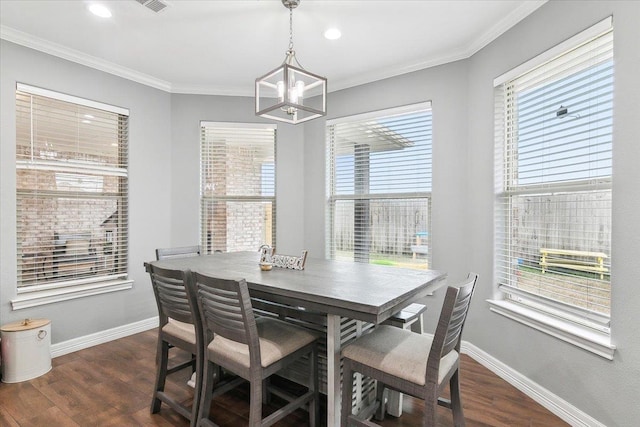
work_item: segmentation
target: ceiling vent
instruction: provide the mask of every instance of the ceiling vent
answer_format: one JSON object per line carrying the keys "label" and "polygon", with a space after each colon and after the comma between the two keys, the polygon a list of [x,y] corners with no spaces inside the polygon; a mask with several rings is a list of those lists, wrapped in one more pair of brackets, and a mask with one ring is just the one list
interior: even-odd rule
{"label": "ceiling vent", "polygon": [[160,12],[165,9],[168,5],[168,3],[160,0],[135,0],[135,1],[153,11],[157,13]]}

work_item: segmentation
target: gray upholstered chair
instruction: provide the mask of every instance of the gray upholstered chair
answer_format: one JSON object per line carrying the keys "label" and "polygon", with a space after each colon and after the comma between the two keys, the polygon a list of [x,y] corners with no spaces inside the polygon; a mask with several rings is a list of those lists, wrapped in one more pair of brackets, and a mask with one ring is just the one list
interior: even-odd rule
{"label": "gray upholstered chair", "polygon": [[[424,426],[436,426],[436,413],[438,404],[449,408],[453,411],[454,426],[465,426],[459,383],[459,357],[462,331],[477,279],[478,275],[471,273],[459,287],[448,287],[436,331],[433,337],[429,337],[391,326],[385,325],[379,326],[372,332],[357,339],[342,350],[343,361],[342,402],[341,425],[345,427],[350,425],[367,426],[376,425],[369,421],[361,420],[358,416],[351,413],[351,399],[353,383],[353,373],[357,372],[374,379],[388,388],[425,400]],[[439,397],[446,384],[450,384],[451,401]],[[379,389],[378,396],[382,395]]]}
{"label": "gray upholstered chair", "polygon": [[[191,306],[195,305],[195,301],[190,301],[186,289],[186,282],[192,278],[191,274],[187,271],[165,269],[151,265],[149,266],[152,285],[158,308],[159,320],[157,351],[157,372],[151,407],[151,413],[158,413],[163,402],[190,421],[193,426],[198,410],[199,394],[202,375],[202,357],[197,357],[197,338]],[[167,375],[185,369],[189,368],[196,373],[193,404],[190,409],[164,391]],[[195,356],[184,362],[169,368],[169,347],[179,348]]]}
{"label": "gray upholstered chair", "polygon": [[[189,281],[188,292],[194,296],[197,302],[197,314],[201,324],[202,341],[206,345],[200,407],[197,425],[215,425],[208,419],[212,398],[229,390],[234,384],[223,386],[216,384],[216,371],[220,367],[250,382],[250,403],[249,426],[254,427],[271,425],[297,409],[308,405],[310,425],[315,426],[319,422],[317,336],[308,330],[273,318],[263,317],[255,318],[246,282],[216,278],[193,272],[194,280]],[[265,381],[270,376],[304,356],[308,356],[310,362],[309,385],[308,391],[297,397],[277,394],[289,401],[286,405],[263,419],[262,414],[262,403]]]}
{"label": "gray upholstered chair", "polygon": [[159,260],[171,258],[182,258],[192,256],[197,256],[201,255],[201,248],[199,245],[189,246],[169,248],[156,248],[156,259]]}

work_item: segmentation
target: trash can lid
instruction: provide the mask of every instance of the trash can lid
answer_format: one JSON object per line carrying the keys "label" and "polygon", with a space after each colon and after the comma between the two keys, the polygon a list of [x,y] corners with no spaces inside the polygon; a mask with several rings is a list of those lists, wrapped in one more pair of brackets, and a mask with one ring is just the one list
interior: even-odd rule
{"label": "trash can lid", "polygon": [[0,329],[0,331],[5,332],[15,332],[39,328],[48,324],[51,322],[49,319],[26,319],[3,325]]}

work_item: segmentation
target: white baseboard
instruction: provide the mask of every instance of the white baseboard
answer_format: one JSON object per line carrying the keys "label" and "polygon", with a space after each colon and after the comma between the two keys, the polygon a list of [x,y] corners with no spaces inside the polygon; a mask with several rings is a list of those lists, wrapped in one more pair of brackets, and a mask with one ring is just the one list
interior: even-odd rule
{"label": "white baseboard", "polygon": [[533,381],[469,342],[462,341],[461,352],[469,356],[507,382],[531,398],[557,416],[572,426],[577,427],[607,427],[587,414]]}
{"label": "white baseboard", "polygon": [[56,357],[108,342],[131,335],[149,330],[158,327],[159,321],[158,315],[151,318],[99,332],[51,345],[51,357]]}

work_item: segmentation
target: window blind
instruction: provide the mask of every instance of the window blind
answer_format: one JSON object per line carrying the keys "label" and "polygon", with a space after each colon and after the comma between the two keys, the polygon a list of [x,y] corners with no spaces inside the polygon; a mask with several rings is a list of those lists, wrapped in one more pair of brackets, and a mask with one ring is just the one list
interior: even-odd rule
{"label": "window blind", "polygon": [[510,299],[579,323],[608,325],[611,285],[611,204],[613,124],[613,31],[608,28],[538,66],[503,83],[496,88],[496,186],[497,279],[501,289]]}
{"label": "window blind", "polygon": [[17,280],[19,290],[36,290],[126,277],[128,258],[128,110],[25,85],[19,84],[16,93],[16,140]]}
{"label": "window blind", "polygon": [[248,250],[255,251],[263,244],[275,246],[275,226],[276,216],[275,193],[275,160],[276,126],[267,125],[201,122],[201,244],[208,254],[217,251],[226,252]]}
{"label": "window blind", "polygon": [[327,131],[328,162],[327,253],[330,258],[352,260],[360,262],[374,262],[426,268],[429,255],[430,202],[432,167],[432,116],[429,102],[397,109],[387,110],[328,122]]}

